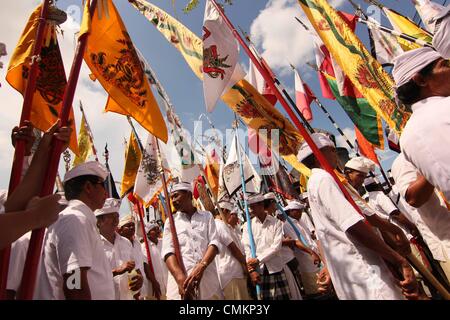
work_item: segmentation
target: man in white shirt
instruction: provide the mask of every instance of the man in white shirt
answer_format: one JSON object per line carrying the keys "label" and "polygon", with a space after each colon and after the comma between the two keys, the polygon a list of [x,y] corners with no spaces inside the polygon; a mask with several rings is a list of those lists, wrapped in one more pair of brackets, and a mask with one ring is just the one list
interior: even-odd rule
{"label": "man in white shirt", "polygon": [[215,257],[220,283],[223,290],[225,300],[250,300],[250,297],[247,286],[247,277],[246,260],[244,254],[244,250],[240,239],[231,226],[229,225],[230,213],[233,209],[233,205],[229,202],[223,201],[218,204],[221,209],[223,215],[216,215],[215,220],[217,236],[220,243],[219,254]]}
{"label": "man in white shirt", "polygon": [[[132,277],[128,275],[135,267],[135,262],[132,256],[132,247],[129,240],[119,235],[116,231],[119,221],[120,200],[112,198],[107,198],[104,207],[94,212],[97,219],[97,224],[103,243],[105,252],[109,262],[114,279],[115,291],[115,300],[128,300],[137,299],[138,297],[133,297],[132,292],[139,292],[143,283],[142,275],[139,273]],[[129,277],[131,278],[129,283]]]}
{"label": "man in white shirt", "polygon": [[[247,222],[244,223],[242,240],[246,254],[248,270],[254,284],[261,284],[261,300],[286,300],[290,299],[290,292],[289,287],[285,273],[283,269],[284,265],[281,254],[283,234],[282,229],[282,223],[278,219],[267,214],[264,208],[264,197],[260,194],[249,196],[248,201],[249,207],[253,216],[251,220],[251,229],[256,248],[256,257],[252,259],[250,244],[250,238],[248,232]],[[254,276],[259,274],[259,278]]]}
{"label": "man in white shirt", "polygon": [[117,230],[120,235],[128,240],[132,247],[132,257],[136,264],[136,272],[141,274],[145,274],[147,279],[152,285],[152,293],[146,285],[144,285],[141,291],[143,296],[154,295],[158,300],[161,295],[159,285],[154,274],[151,270],[147,260],[145,260],[145,256],[142,252],[141,244],[136,238],[136,226],[134,218],[131,214],[127,214],[127,215],[120,219]]}
{"label": "man in white shirt", "polygon": [[413,112],[404,129],[400,138],[400,146],[406,160],[412,163],[422,175],[448,199],[450,199],[450,160],[450,148],[444,147],[450,144],[450,112],[448,111],[450,102],[450,85],[448,80],[450,76],[450,61],[443,58],[431,48],[425,47],[408,51],[398,56],[395,60],[393,76],[397,86],[396,90],[398,99],[403,103],[410,106]]}
{"label": "man in white shirt", "polygon": [[[346,199],[344,195],[331,175],[324,170],[319,169],[320,165],[310,147],[305,142],[300,148],[297,157],[299,161],[313,170],[308,182],[307,187],[313,220],[316,228],[317,237],[320,242],[321,254],[331,278],[338,298],[342,300],[390,300],[402,299],[402,293],[409,298],[417,298],[417,283],[412,269],[406,259],[385,244],[369,225],[365,224],[364,219]],[[325,134],[315,133],[310,136],[332,168],[337,168],[337,156],[334,144]],[[383,259],[385,259],[395,266],[402,273],[403,279],[398,282],[393,277]],[[396,285],[397,283],[401,286],[401,291]]]}
{"label": "man in white shirt", "polygon": [[[173,206],[178,211],[174,215],[174,219],[176,235],[172,234],[170,220],[166,219],[163,236],[163,241],[162,256],[170,272],[168,277],[167,294],[167,300],[193,299],[208,300],[214,300],[223,298],[216,267],[214,259],[219,250],[220,244],[216,232],[216,228],[213,216],[209,211],[199,211],[192,205],[192,186],[188,183],[182,182],[172,186],[170,196]],[[180,254],[181,254],[181,265],[176,256],[176,252],[178,248],[174,247],[173,235],[178,238]]]}
{"label": "man in white shirt", "polygon": [[104,183],[108,173],[105,167],[96,161],[92,161],[78,165],[66,173],[64,180],[65,197],[69,202],[67,208],[60,213],[58,221],[48,228],[44,243],[38,291],[38,299],[53,299],[60,300],[64,299],[111,300],[115,298],[112,272],[104,250],[102,241],[96,226],[96,220],[94,210],[102,208],[106,198],[106,192]]}
{"label": "man in white shirt", "polygon": [[392,175],[395,181],[398,191],[408,204],[416,208],[421,221],[418,225],[420,230],[421,222],[429,231],[425,230],[422,234],[432,253],[434,258],[439,261],[447,279],[450,279],[450,212],[445,202],[442,197],[437,191],[418,171],[411,162],[407,161],[401,153],[392,164]]}
{"label": "man in white shirt", "polygon": [[[166,300],[168,271],[166,266],[163,260],[161,255],[162,247],[162,242],[158,237],[160,233],[160,226],[155,222],[145,224],[146,237],[147,236],[152,266],[153,266],[155,278],[158,284],[149,282],[148,284],[152,289],[152,291],[154,287],[156,292],[159,290],[161,294],[160,300]],[[144,241],[141,245],[143,254],[147,260],[147,250]],[[151,298],[155,296],[155,292],[153,292]]]}
{"label": "man in white shirt", "polygon": [[306,227],[301,220],[301,216],[305,213],[301,212],[305,209],[305,205],[297,201],[290,201],[284,210],[299,233],[301,237],[298,236],[293,227],[289,222],[285,222],[283,226],[286,234],[295,241],[294,252],[298,262],[298,268],[303,286],[305,296],[311,296],[318,293],[318,287],[316,282],[319,269],[320,259],[316,242],[312,238]]}

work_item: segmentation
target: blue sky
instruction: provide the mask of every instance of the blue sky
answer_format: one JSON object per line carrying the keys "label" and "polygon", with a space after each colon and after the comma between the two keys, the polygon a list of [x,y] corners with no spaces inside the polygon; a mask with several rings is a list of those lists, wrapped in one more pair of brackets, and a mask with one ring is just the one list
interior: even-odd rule
{"label": "blue sky", "polygon": [[[235,0],[233,6],[226,6],[226,13],[235,25],[249,32],[273,69],[291,93],[294,86],[294,77],[288,67],[290,61],[300,70],[303,79],[320,98],[320,90],[316,74],[304,64],[308,61],[313,61],[312,47],[308,37],[294,20],[293,15],[304,17],[301,7],[293,0]],[[135,44],[147,59],[168,93],[185,127],[192,133],[194,126],[193,121],[198,119],[201,113],[205,113],[202,84],[192,72],[177,50],[170,45],[149,21],[125,0],[114,0],[116,5]],[[2,151],[0,158],[0,188],[6,188],[8,184],[10,166],[13,151],[9,144],[9,133],[13,125],[17,125],[20,114],[21,96],[11,91],[4,79],[10,56],[32,9],[38,2],[34,0],[22,0],[1,5],[10,8],[4,8],[0,14],[0,42],[6,42],[9,55],[1,58],[5,65],[0,72],[0,98],[10,109],[0,110],[0,115],[4,120],[0,125],[0,144]],[[87,77],[88,72],[85,67],[81,75],[74,103],[77,125],[81,119],[78,109],[78,100],[82,98],[100,155],[107,141],[111,152],[111,167],[116,180],[121,180],[123,165],[123,138],[129,137],[129,128],[124,117],[101,113],[107,99],[102,88]],[[205,1],[200,1],[200,6],[187,15],[181,11],[187,0],[176,0],[176,13],[170,0],[155,0],[151,2],[175,16],[196,34],[201,34]],[[233,114],[225,104],[219,102],[216,108],[209,116],[218,129],[223,130],[232,126]],[[340,125],[348,133],[352,135],[353,126],[349,119],[338,104],[330,100],[320,99]],[[77,24],[72,22],[72,26],[67,28],[64,37],[66,48],[62,52],[68,74],[72,58],[64,53],[73,50],[74,34]],[[62,10],[67,10],[75,22],[79,21],[81,0],[60,0],[56,3]],[[384,0],[384,4],[412,18],[415,10],[410,1]],[[313,126],[338,134],[315,104],[313,110],[314,115]],[[349,3],[344,0],[329,1],[346,12],[355,12]],[[384,168],[389,169],[395,153],[385,151],[382,155]],[[357,33],[367,45],[367,31],[363,25],[358,25]],[[248,59],[241,49],[241,62],[248,67]],[[368,5],[363,0],[354,0],[366,9]],[[146,137],[144,130],[140,129],[141,139],[145,141]],[[389,26],[388,22],[382,16],[382,24]],[[209,128],[208,124],[204,120],[202,128]]]}

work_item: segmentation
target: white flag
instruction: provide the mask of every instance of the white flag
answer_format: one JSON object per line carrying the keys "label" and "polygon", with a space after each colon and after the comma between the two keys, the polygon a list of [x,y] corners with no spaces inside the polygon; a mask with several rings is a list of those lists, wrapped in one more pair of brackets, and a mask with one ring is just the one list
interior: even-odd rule
{"label": "white flag", "polygon": [[207,112],[212,112],[219,98],[231,88],[236,83],[245,77],[245,73],[242,69],[239,63],[239,49],[238,44],[229,28],[227,26],[211,1],[207,0],[205,10],[203,29],[203,84],[206,108]]}
{"label": "white flag", "polygon": [[435,30],[436,19],[435,18],[445,7],[429,0],[415,0],[411,1],[415,4],[416,9],[425,25],[427,30],[433,34]]}
{"label": "white flag", "polygon": [[168,168],[165,158],[161,153],[161,157],[163,162],[162,164],[159,156],[158,158],[158,152],[156,138],[151,134],[149,134],[145,146],[138,172],[136,177],[134,190],[134,194],[143,201],[144,205],[148,206],[155,195],[162,187],[161,174],[162,168]]}
{"label": "white flag", "polygon": [[373,24],[378,24],[378,22],[369,16],[369,21],[373,23],[368,25],[369,29],[370,28],[375,47],[376,55],[377,60],[379,61],[381,65],[389,64],[393,64],[393,59],[400,54],[404,52],[403,51],[395,36],[381,31],[376,28]]}
{"label": "white flag", "polygon": [[[231,198],[238,190],[242,188],[242,182],[239,159],[237,151],[239,150],[241,156],[241,160],[243,164],[244,177],[246,184],[246,193],[259,193],[262,180],[251,163],[247,156],[242,149],[235,136],[232,143],[227,160],[224,166],[221,166],[221,169],[219,181],[219,198],[223,186]],[[222,188],[220,186],[221,182],[223,184]]]}
{"label": "white flag", "polygon": [[254,65],[251,59],[249,59],[249,69],[247,74],[245,78],[253,87],[257,89],[258,92],[262,94],[264,93],[265,81],[263,77]]}

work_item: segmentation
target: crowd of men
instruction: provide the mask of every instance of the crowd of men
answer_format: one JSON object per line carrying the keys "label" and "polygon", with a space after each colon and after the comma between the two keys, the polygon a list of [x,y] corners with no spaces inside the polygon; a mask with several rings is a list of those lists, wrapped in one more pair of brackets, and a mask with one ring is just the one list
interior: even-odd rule
{"label": "crowd of men", "polygon": [[[393,71],[398,101],[413,111],[400,139],[401,153],[392,165],[392,188],[386,190],[374,176],[376,166],[374,162],[363,157],[351,158],[340,171],[335,145],[327,135],[315,132],[311,137],[330,166],[335,170],[340,183],[327,171],[321,168],[320,159],[305,142],[297,154],[298,160],[313,170],[307,184],[307,192],[294,199],[287,200],[272,192],[246,196],[242,207],[247,208],[251,218],[244,222],[245,210],[231,201],[220,201],[213,213],[194,207],[191,182],[178,182],[169,189],[173,209],[173,226],[167,218],[163,230],[154,222],[145,223],[145,234],[137,235],[136,228],[139,223],[131,213],[119,218],[120,200],[107,198],[105,183],[109,171],[96,161],[80,164],[66,173],[63,180],[64,193],[38,198],[40,186],[36,181],[45,181],[45,171],[53,136],[67,144],[72,129],[56,124],[44,134],[31,160],[27,161],[22,182],[11,195],[1,194],[2,210],[0,217],[0,249],[12,244],[7,287],[8,298],[13,299],[20,293],[20,284],[30,237],[30,230],[46,228],[34,295],[34,299],[118,299],[122,300],[163,299],[291,300],[312,299],[372,300],[441,299],[446,296],[411,262],[415,256],[448,291],[450,275],[450,150],[450,83],[450,50],[447,42],[450,22],[450,6],[437,16],[433,48],[426,47],[409,51],[397,57]],[[26,145],[26,155],[30,156],[34,140],[31,123],[27,123],[22,128],[14,128],[12,136],[13,144],[22,139]]]}

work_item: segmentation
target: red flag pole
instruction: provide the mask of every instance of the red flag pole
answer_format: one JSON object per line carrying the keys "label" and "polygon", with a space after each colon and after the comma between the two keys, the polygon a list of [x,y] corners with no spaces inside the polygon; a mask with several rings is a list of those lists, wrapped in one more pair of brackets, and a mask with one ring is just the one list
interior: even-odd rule
{"label": "red flag pole", "polygon": [[[134,205],[138,208],[138,213],[141,225],[141,229],[143,234],[144,242],[147,255],[147,261],[149,265],[150,271],[155,275],[154,269],[151,258],[150,252],[147,235],[146,235],[143,217],[144,215],[143,205],[139,201]],[[160,300],[159,297],[158,300]]]}
{"label": "red flag pole", "polygon": [[278,89],[274,82],[274,81],[269,72],[264,66],[255,56],[235,28],[222,9],[215,0],[210,0],[214,5],[223,19],[245,51],[257,68],[275,94],[278,99],[305,140],[314,153],[323,169],[327,171],[333,178],[346,198],[359,214],[363,215],[361,211],[352,198],[335,173],[333,169],[316,145],[308,133],[290,107]]}
{"label": "red flag pole", "polygon": [[[42,5],[37,30],[36,37],[32,54],[32,59],[28,79],[26,86],[20,122],[19,126],[23,126],[25,121],[30,119],[33,96],[35,91],[38,74],[38,62],[36,58],[40,56],[44,37],[46,22],[51,0],[45,0]],[[16,143],[8,191],[8,196],[11,195],[21,181],[21,176],[23,168],[23,163],[25,155],[25,142],[19,138]],[[0,252],[0,300],[4,300],[5,298],[8,272],[11,246],[7,246]]]}
{"label": "red flag pole", "polygon": [[[33,230],[30,241],[24,268],[21,285],[17,299],[30,300],[33,298],[38,266],[40,257],[45,228]],[[78,43],[69,77],[68,82],[63,99],[61,112],[59,116],[61,126],[67,126],[77,84],[85,50],[87,45],[88,35],[85,33],[78,38]],[[41,192],[41,196],[45,196],[51,194],[53,190],[60,158],[62,151],[62,141],[54,139],[49,162],[47,169],[47,178],[44,182]],[[96,8],[97,0],[91,0],[89,11],[91,16],[93,16]]]}

